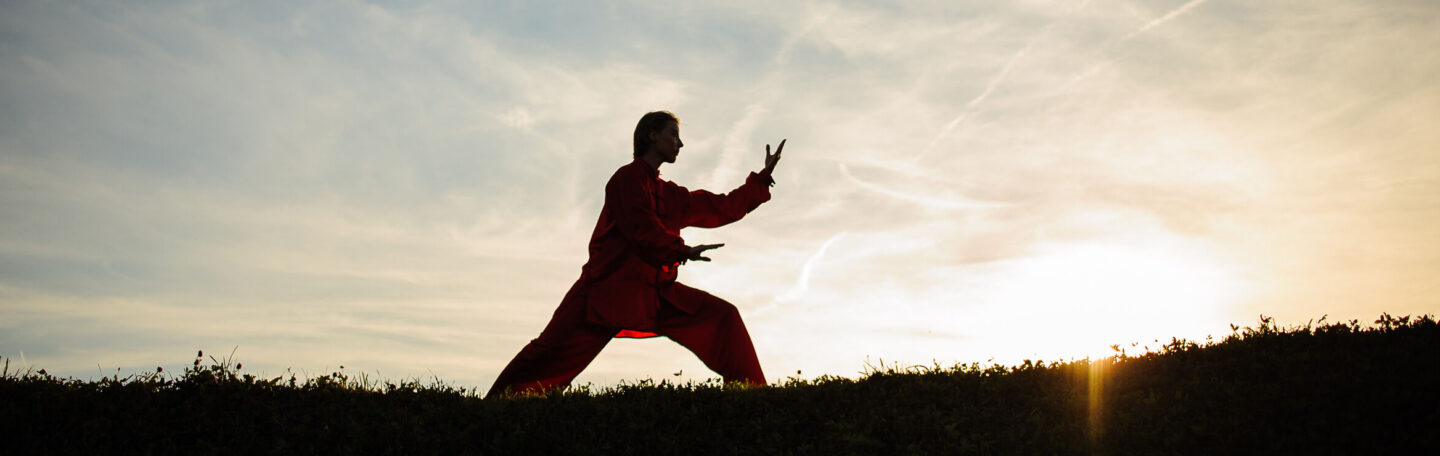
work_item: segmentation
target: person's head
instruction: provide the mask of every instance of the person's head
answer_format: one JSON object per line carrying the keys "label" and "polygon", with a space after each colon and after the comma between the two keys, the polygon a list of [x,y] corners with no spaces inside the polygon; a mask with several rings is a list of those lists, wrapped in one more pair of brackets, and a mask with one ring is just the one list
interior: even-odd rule
{"label": "person's head", "polygon": [[658,153],[663,162],[674,163],[677,154],[683,143],[678,136],[678,118],[668,111],[656,111],[645,114],[639,121],[634,132],[633,145],[634,158],[640,158],[653,151]]}

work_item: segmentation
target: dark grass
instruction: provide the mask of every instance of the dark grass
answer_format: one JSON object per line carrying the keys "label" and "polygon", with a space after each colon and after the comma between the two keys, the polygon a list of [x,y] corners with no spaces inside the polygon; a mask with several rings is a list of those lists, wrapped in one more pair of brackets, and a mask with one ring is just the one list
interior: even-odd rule
{"label": "dark grass", "polygon": [[1373,324],[1334,323],[1282,328],[1266,317],[1255,327],[1237,328],[1220,342],[1199,344],[1179,339],[1145,354],[1098,361],[876,368],[862,378],[791,379],[769,388],[735,388],[712,383],[678,385],[648,381],[605,389],[581,388],[545,397],[479,399],[475,391],[434,381],[383,382],[336,373],[301,381],[294,376],[257,379],[226,359],[200,363],[175,377],[163,372],[90,381],[57,378],[42,371],[6,371],[0,381],[0,410],[7,453],[165,453],[620,454],[870,454],[900,452],[930,454],[1152,454],[1321,453],[1440,454],[1440,331],[1433,317],[1382,317]]}

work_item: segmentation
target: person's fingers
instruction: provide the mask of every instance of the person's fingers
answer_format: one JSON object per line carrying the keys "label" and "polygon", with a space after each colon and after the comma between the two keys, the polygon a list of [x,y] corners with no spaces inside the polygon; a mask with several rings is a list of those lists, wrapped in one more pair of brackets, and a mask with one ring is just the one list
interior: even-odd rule
{"label": "person's fingers", "polygon": [[[781,151],[782,151],[787,139],[782,139],[782,140],[777,147],[775,153],[776,156],[780,155]],[[767,147],[767,152],[768,150],[768,145]]]}
{"label": "person's fingers", "polygon": [[[706,244],[704,245],[699,245],[692,247],[690,254],[692,257],[692,259],[699,259],[701,254],[702,254],[706,251],[718,248],[725,244]],[[709,261],[706,258],[705,261]]]}

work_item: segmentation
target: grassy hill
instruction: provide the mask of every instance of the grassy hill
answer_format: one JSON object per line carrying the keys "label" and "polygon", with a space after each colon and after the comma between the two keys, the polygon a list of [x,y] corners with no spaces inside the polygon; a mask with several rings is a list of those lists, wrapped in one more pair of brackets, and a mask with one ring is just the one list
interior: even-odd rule
{"label": "grassy hill", "polygon": [[480,399],[474,390],[417,381],[383,382],[336,373],[316,378],[255,378],[227,360],[200,361],[176,377],[163,373],[90,381],[57,378],[42,371],[5,371],[0,381],[0,416],[4,416],[7,452],[30,453],[222,451],[254,453],[561,454],[870,454],[895,451],[926,454],[993,453],[1059,454],[1440,453],[1440,329],[1433,318],[1382,317],[1373,324],[1333,323],[1281,329],[1264,317],[1256,327],[1237,328],[1220,342],[1200,344],[1177,339],[1155,352],[1096,361],[880,368],[860,379],[828,378],[747,389],[709,383],[680,385],[648,382],[605,389],[578,389],[545,397]]}

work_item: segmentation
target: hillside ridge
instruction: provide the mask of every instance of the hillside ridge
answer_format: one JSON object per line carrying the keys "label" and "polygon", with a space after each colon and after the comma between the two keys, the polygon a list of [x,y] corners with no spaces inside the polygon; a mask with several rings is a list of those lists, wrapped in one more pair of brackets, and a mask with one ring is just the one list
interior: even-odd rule
{"label": "hillside ridge", "polygon": [[1409,452],[1440,449],[1432,434],[1440,427],[1440,335],[1434,316],[1397,317],[1384,314],[1372,324],[1345,322],[1282,327],[1266,316],[1256,326],[1238,327],[1221,340],[1203,343],[1176,339],[1148,353],[1068,362],[1027,361],[1018,365],[874,366],[862,378],[823,377],[812,380],[791,378],[769,387],[741,388],[712,382],[680,384],[644,381],[607,388],[580,387],[547,396],[481,399],[473,389],[416,380],[393,382],[335,373],[313,378],[255,378],[230,359],[201,358],[179,375],[160,372],[91,381],[58,378],[43,371],[5,369],[0,382],[0,414],[17,440],[6,446],[23,453],[96,451],[149,453],[202,450],[317,453],[612,454],[623,452],[725,454],[941,453],[1064,453]]}

